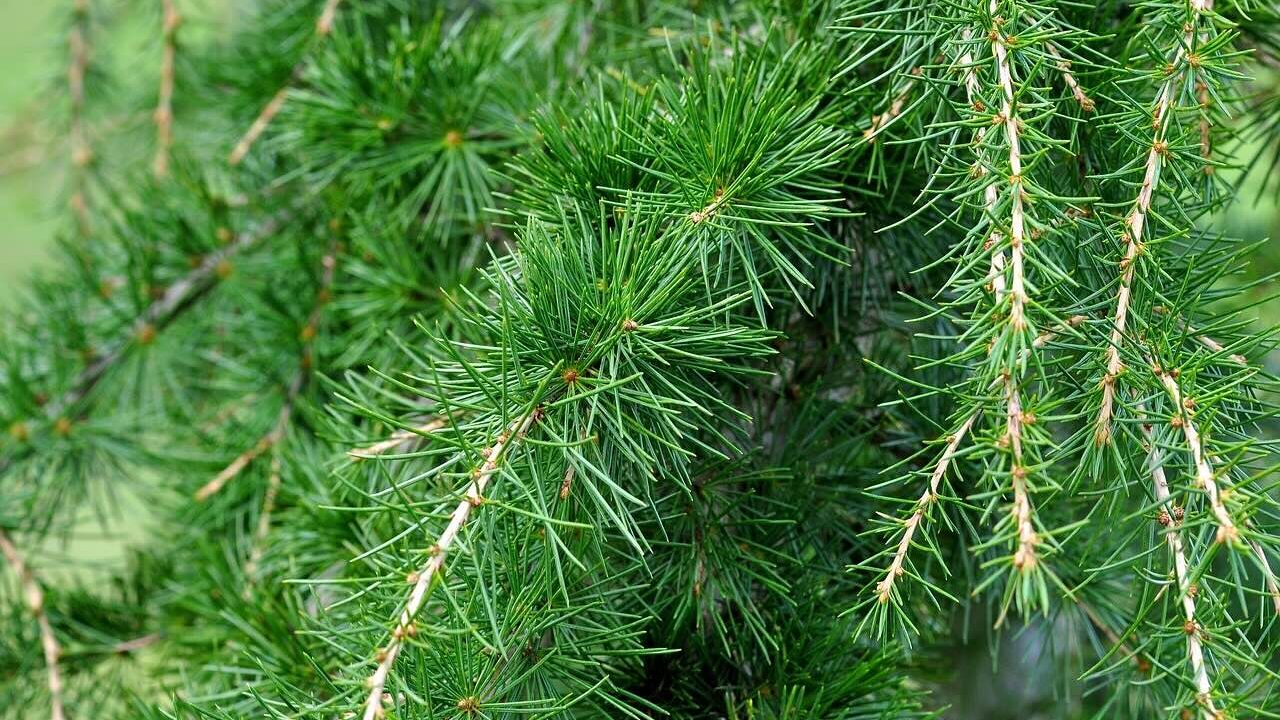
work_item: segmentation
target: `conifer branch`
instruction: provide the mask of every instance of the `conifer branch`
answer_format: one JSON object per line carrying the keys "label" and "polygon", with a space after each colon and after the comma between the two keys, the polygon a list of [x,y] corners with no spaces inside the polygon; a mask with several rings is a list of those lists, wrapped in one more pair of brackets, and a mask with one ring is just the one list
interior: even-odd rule
{"label": "conifer branch", "polygon": [[51,710],[51,720],[65,720],[62,678],[59,663],[61,650],[46,613],[43,590],[39,581],[5,530],[0,527],[0,551],[19,579],[28,608],[37,621],[46,668]]}
{"label": "conifer branch", "polygon": [[436,574],[442,569],[448,552],[474,509],[483,503],[483,494],[505,453],[527,433],[542,411],[536,407],[527,412],[523,417],[513,421],[493,445],[484,452],[485,461],[475,472],[464,497],[457,505],[446,527],[430,550],[431,557],[419,570],[409,575],[412,588],[387,645],[378,651],[376,657],[378,664],[375,670],[365,681],[369,691],[364,707],[363,720],[379,720],[384,717],[383,696],[386,684],[397,657],[407,639],[417,634],[415,619],[427,598]]}
{"label": "conifer branch", "polygon": [[[998,81],[1003,95],[1002,109],[996,120],[1004,126],[1008,145],[1008,159],[1010,170],[1009,182],[1012,192],[1010,215],[1010,268],[1011,272],[1010,285],[1011,306],[1009,323],[1016,332],[1027,328],[1025,305],[1028,299],[1025,284],[1024,254],[1025,228],[1024,190],[1022,186],[1022,169],[1020,139],[1020,121],[1015,106],[1015,88],[1006,44],[1008,36],[1002,36],[998,27],[991,34],[991,44],[997,67]],[[989,6],[994,17],[998,4],[993,0]]]}
{"label": "conifer branch", "polygon": [[1196,483],[1205,493],[1218,526],[1216,540],[1220,543],[1232,543],[1240,538],[1240,532],[1225,505],[1215,479],[1213,470],[1202,443],[1202,438],[1196,427],[1192,417],[1193,400],[1189,398],[1184,399],[1173,372],[1167,372],[1158,366],[1153,365],[1153,370],[1167,392],[1174,407],[1174,413],[1170,422],[1176,428],[1180,428],[1192,457],[1196,470]]}
{"label": "conifer branch", "polygon": [[[1137,260],[1143,247],[1143,234],[1159,180],[1162,161],[1170,155],[1166,134],[1174,108],[1175,95],[1183,71],[1179,69],[1167,75],[1157,94],[1152,117],[1153,137],[1144,168],[1143,180],[1121,233],[1125,246],[1125,252],[1120,264],[1121,274],[1106,356],[1106,370],[1102,382],[1101,406],[1096,420],[1095,443],[1099,446],[1107,444],[1111,439],[1116,387],[1119,376],[1124,368],[1121,353],[1131,301]],[[1212,9],[1212,0],[1193,0],[1190,4],[1193,15],[1173,56],[1171,67],[1179,68],[1196,38],[1195,28],[1202,14]]]}
{"label": "conifer branch", "polygon": [[[904,529],[884,577],[876,586],[875,591],[880,603],[886,603],[890,598],[897,578],[904,574],[906,561],[914,535],[923,523],[928,506],[937,500],[941,481],[958,452],[965,436],[981,414],[981,408],[975,408],[961,423],[955,432],[948,436],[944,451],[932,469],[928,487],[916,502],[914,511],[903,524]],[[1084,316],[1073,316],[1055,329],[1042,332],[1033,342],[1033,347],[1040,348],[1055,339],[1060,333],[1080,326],[1085,320]],[[991,387],[998,387],[999,381]]]}
{"label": "conifer branch", "polygon": [[272,428],[255,444],[236,458],[222,471],[198,490],[194,496],[197,501],[204,501],[221,490],[227,483],[236,477],[255,460],[283,440],[293,415],[298,397],[311,375],[314,361],[312,343],[316,335],[323,308],[329,301],[336,267],[336,243],[321,260],[322,271],[320,283],[314,304],[300,334],[303,350],[299,359],[298,368],[287,388],[283,405]]}
{"label": "conifer branch", "polygon": [[1053,58],[1062,77],[1073,97],[1085,113],[1090,113],[1094,111],[1096,105],[1093,99],[1089,97],[1070,70],[1071,62],[1065,58],[1054,44],[1050,42],[1045,42],[1044,46],[1047,53]]}
{"label": "conifer branch", "polygon": [[[76,376],[69,389],[56,399],[44,406],[43,413],[46,419],[70,428],[73,419],[64,415],[88,396],[110,369],[122,360],[135,345],[153,342],[157,333],[179,317],[233,270],[232,260],[237,254],[250,248],[277,231],[285,217],[281,214],[268,219],[252,230],[244,232],[234,238],[232,242],[207,256],[186,275],[168,287],[163,294],[144,309],[109,349],[98,355]],[[0,474],[5,473],[15,460],[12,455],[0,459]]]}
{"label": "conifer branch", "polygon": [[87,238],[91,231],[87,191],[87,169],[93,159],[93,152],[89,144],[84,116],[85,100],[85,80],[89,63],[88,27],[89,23],[89,0],[75,0],[73,7],[74,18],[68,35],[69,62],[67,77],[70,106],[70,142],[72,173],[72,191],[70,202],[72,210],[76,217],[78,232],[82,238]]}
{"label": "conifer branch", "polygon": [[894,98],[888,108],[882,114],[872,114],[870,126],[863,133],[863,140],[869,144],[873,144],[877,136],[902,114],[915,84],[916,80],[921,74],[921,68],[917,67],[912,70],[911,75]]}
{"label": "conifer branch", "polygon": [[1013,463],[1010,473],[1014,497],[1011,511],[1017,528],[1018,548],[1013,557],[1013,566],[1020,571],[1031,571],[1038,563],[1037,550],[1039,539],[1034,529],[1033,521],[1034,513],[1026,481],[1028,470],[1023,463],[1022,442],[1022,431],[1024,420],[1019,391],[1011,377],[1006,377],[1007,408],[1006,429],[1013,456]]}
{"label": "conifer branch", "polygon": [[388,452],[416,438],[431,434],[445,427],[448,423],[447,418],[437,418],[415,428],[395,431],[388,439],[366,447],[350,450],[347,454],[356,461],[371,459]]}
{"label": "conifer branch", "polygon": [[153,171],[156,177],[161,178],[167,177],[169,172],[170,152],[172,144],[172,124],[173,120],[172,99],[175,84],[176,34],[182,19],[177,10],[174,0],[161,0],[162,10],[162,54],[158,100],[153,119],[156,125],[157,145],[153,163]]}
{"label": "conifer branch", "polygon": [[161,297],[149,305],[132,324],[126,336],[118,339],[116,344],[100,355],[78,375],[70,390],[46,407],[46,415],[51,419],[60,418],[63,413],[86,397],[108,370],[118,363],[136,342],[151,342],[157,332],[172,322],[215,286],[216,281],[226,276],[232,269],[231,260],[237,255],[275,233],[282,223],[282,215],[265,220],[255,229],[241,233],[229,244],[205,257],[196,268],[167,288]]}
{"label": "conifer branch", "polygon": [[[239,165],[251,150],[258,139],[282,108],[287,98],[288,91],[293,84],[301,79],[305,71],[308,58],[304,57],[294,67],[284,85],[280,87],[255,118],[249,128],[239,140],[227,158],[231,166]],[[315,24],[315,40],[322,43],[331,33],[340,0],[327,0]]]}
{"label": "conifer branch", "polygon": [[979,410],[974,410],[949,437],[947,443],[941,456],[931,472],[929,486],[916,502],[916,509],[903,525],[904,529],[894,554],[883,579],[877,584],[875,589],[879,602],[886,603],[890,599],[896,579],[905,572],[904,564],[910,549],[914,534],[923,522],[927,506],[936,500],[941,480],[957,452],[965,436],[979,415]]}
{"label": "conifer branch", "polygon": [[244,567],[245,584],[243,595],[247,600],[250,596],[257,577],[259,564],[265,548],[266,539],[270,532],[272,516],[281,484],[281,465],[280,458],[277,454],[272,457],[267,486],[259,513],[252,544],[249,555]]}
{"label": "conifer branch", "polygon": [[1203,715],[1208,720],[1218,720],[1212,698],[1212,687],[1201,641],[1201,627],[1197,619],[1196,586],[1191,580],[1190,568],[1185,552],[1180,529],[1183,523],[1184,510],[1175,506],[1171,497],[1160,451],[1151,438],[1151,428],[1144,423],[1141,428],[1148,454],[1148,464],[1156,499],[1161,508],[1160,523],[1168,528],[1164,533],[1174,565],[1174,570],[1184,617],[1184,632],[1187,639],[1187,655],[1191,668],[1194,684]]}

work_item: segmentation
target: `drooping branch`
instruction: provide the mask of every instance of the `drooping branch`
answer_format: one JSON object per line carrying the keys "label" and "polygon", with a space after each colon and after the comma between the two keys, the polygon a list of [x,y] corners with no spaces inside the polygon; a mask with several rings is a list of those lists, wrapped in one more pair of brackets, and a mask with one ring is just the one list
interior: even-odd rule
{"label": "drooping branch", "polygon": [[922,72],[921,68],[917,67],[912,70],[911,75],[903,85],[886,110],[880,114],[872,115],[870,126],[863,133],[863,140],[869,144],[873,144],[877,136],[882,132],[896,119],[902,114],[916,82],[915,78],[919,77]]}
{"label": "drooping branch", "polygon": [[1154,365],[1153,370],[1167,392],[1174,407],[1174,414],[1170,422],[1175,426],[1180,428],[1192,457],[1196,470],[1196,483],[1205,493],[1218,526],[1217,541],[1221,543],[1230,543],[1240,539],[1240,532],[1226,507],[1217,484],[1212,467],[1202,444],[1202,438],[1194,423],[1192,411],[1195,403],[1189,398],[1184,398],[1173,373]]}
{"label": "drooping branch", "polygon": [[89,144],[84,115],[85,101],[85,80],[88,69],[90,52],[88,42],[89,20],[89,0],[75,0],[73,8],[74,17],[68,35],[69,62],[67,76],[70,110],[70,151],[72,170],[72,190],[70,205],[76,218],[78,231],[83,239],[90,235],[91,229],[87,189],[87,169],[93,159],[93,152]]}
{"label": "drooping branch", "polygon": [[46,665],[47,681],[50,698],[51,720],[65,720],[63,689],[59,661],[61,650],[46,613],[43,590],[39,581],[5,530],[0,528],[0,552],[17,575],[28,607],[38,625],[42,649]]}
{"label": "drooping branch", "polygon": [[1167,528],[1165,536],[1173,563],[1184,619],[1183,629],[1187,639],[1187,650],[1194,683],[1203,716],[1208,720],[1216,720],[1217,716],[1212,697],[1212,687],[1201,641],[1202,630],[1197,620],[1196,589],[1192,581],[1180,530],[1183,523],[1184,510],[1176,507],[1172,501],[1160,451],[1151,438],[1151,429],[1145,423],[1141,428],[1148,453],[1148,463],[1156,499],[1161,508],[1160,523]]}
{"label": "drooping branch", "polygon": [[183,277],[169,286],[160,298],[151,303],[138,317],[130,327],[128,333],[81,372],[69,391],[46,407],[46,416],[56,418],[83,399],[112,366],[118,363],[137,340],[150,337],[172,322],[215,286],[218,279],[228,271],[230,259],[278,231],[283,218],[277,216],[268,219],[255,228],[238,235],[226,246],[204,257],[200,264]]}
{"label": "drooping branch", "polygon": [[388,439],[369,446],[348,451],[348,455],[356,461],[367,459],[371,459],[394,450],[416,438],[431,434],[445,427],[448,422],[446,418],[438,418],[415,428],[395,431]]}
{"label": "drooping branch", "polygon": [[285,392],[284,402],[272,428],[250,448],[237,457],[222,471],[198,490],[194,496],[197,501],[203,501],[219,491],[261,455],[274,447],[284,438],[292,418],[298,397],[312,374],[314,361],[312,343],[316,335],[323,308],[329,302],[336,266],[336,243],[321,260],[322,271],[321,278],[315,301],[300,335],[303,346],[297,369]]}
{"label": "drooping branch", "polygon": [[525,435],[540,416],[541,410],[535,407],[520,419],[513,421],[492,446],[485,451],[486,460],[474,473],[465,494],[451,515],[449,523],[431,548],[430,557],[420,569],[409,576],[412,588],[401,613],[392,631],[388,644],[376,652],[377,667],[366,681],[369,692],[364,707],[363,720],[377,720],[384,716],[383,693],[396,659],[406,641],[417,634],[415,619],[426,600],[436,575],[444,565],[448,552],[474,509],[483,503],[483,494],[505,454]]}
{"label": "drooping branch", "polygon": [[161,0],[162,8],[162,53],[158,102],[153,117],[157,130],[156,150],[153,162],[153,171],[157,178],[166,178],[169,172],[170,152],[172,144],[172,100],[175,82],[176,34],[182,19],[173,0]]}
{"label": "drooping branch", "polygon": [[[250,248],[277,231],[285,216],[281,214],[263,221],[260,225],[235,237],[231,243],[205,257],[198,266],[166,289],[162,296],[147,306],[107,350],[99,355],[79,373],[67,391],[44,407],[44,415],[48,420],[68,424],[72,421],[64,415],[86,398],[108,371],[123,359],[134,345],[152,341],[157,333],[180,316],[213,288],[230,267],[230,262],[237,254]],[[11,455],[0,460],[0,474],[8,469],[14,460]]]}
{"label": "drooping branch", "polygon": [[[231,166],[239,165],[250,151],[255,143],[284,105],[290,86],[300,80],[305,70],[308,59],[304,57],[294,67],[284,85],[280,87],[262,109],[228,156],[228,161]],[[314,36],[317,42],[322,42],[331,34],[338,7],[341,0],[326,0],[315,26]]]}
{"label": "drooping branch", "polygon": [[[1171,155],[1166,136],[1182,71],[1169,73],[1159,88],[1154,105],[1152,121],[1153,134],[1144,169],[1143,180],[1121,233],[1125,246],[1125,253],[1120,263],[1121,273],[1106,356],[1106,368],[1102,383],[1102,398],[1094,432],[1096,446],[1105,445],[1110,439],[1117,381],[1124,368],[1121,356],[1132,295],[1136,265],[1143,245],[1143,235],[1159,180],[1162,163]],[[1196,0],[1191,3],[1192,15],[1173,57],[1171,67],[1178,68],[1184,61],[1196,38],[1195,28],[1202,14],[1213,7],[1211,0]]]}
{"label": "drooping branch", "polygon": [[1096,106],[1095,102],[1089,97],[1070,70],[1071,62],[1064,57],[1053,43],[1047,41],[1044,45],[1047,53],[1054,59],[1064,81],[1076,101],[1085,113],[1092,113]]}
{"label": "drooping branch", "polygon": [[[914,511],[903,524],[903,531],[884,577],[875,587],[879,602],[884,603],[889,601],[897,578],[904,574],[906,562],[915,533],[923,524],[928,506],[937,500],[941,481],[950,465],[958,453],[964,438],[980,414],[980,409],[974,409],[961,423],[957,430],[949,436],[942,454],[931,472],[929,485],[916,502]],[[1033,347],[1040,348],[1054,340],[1060,333],[1080,326],[1086,319],[1082,316],[1074,316],[1059,327],[1041,334],[1033,342]],[[991,388],[998,387],[998,383]]]}

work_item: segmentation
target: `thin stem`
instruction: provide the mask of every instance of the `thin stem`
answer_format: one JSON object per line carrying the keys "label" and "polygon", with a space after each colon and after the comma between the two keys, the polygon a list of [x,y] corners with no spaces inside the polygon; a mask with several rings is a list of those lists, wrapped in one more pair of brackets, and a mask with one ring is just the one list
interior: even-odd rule
{"label": "thin stem", "polygon": [[203,501],[219,491],[257,458],[283,440],[290,424],[297,400],[311,375],[314,362],[312,343],[315,337],[323,308],[329,302],[336,268],[336,243],[321,260],[322,275],[314,304],[301,333],[303,348],[296,373],[287,388],[283,405],[273,426],[254,446],[244,452],[222,471],[197,491],[194,496],[197,501]]}
{"label": "thin stem", "polygon": [[85,80],[89,62],[88,28],[89,20],[89,0],[76,0],[73,7],[74,19],[68,34],[69,63],[67,77],[70,106],[70,149],[72,169],[72,194],[70,200],[72,210],[76,217],[78,232],[82,238],[87,238],[91,231],[87,195],[87,169],[94,156],[88,140],[84,117],[85,97]]}
{"label": "thin stem", "polygon": [[169,173],[170,151],[172,144],[172,101],[175,79],[176,33],[182,19],[173,0],[161,0],[163,13],[162,26],[162,37],[163,41],[158,102],[153,116],[157,132],[157,145],[153,165],[153,171],[157,178],[167,177]]}
{"label": "thin stem", "polygon": [[377,652],[377,669],[365,680],[370,692],[365,703],[364,720],[378,720],[385,715],[382,697],[390,673],[406,639],[416,635],[415,617],[424,605],[436,573],[440,571],[455,540],[470,517],[472,510],[482,504],[484,490],[495,473],[504,454],[514,443],[523,438],[540,414],[540,409],[534,408],[521,418],[513,422],[491,447],[485,451],[486,460],[475,472],[464,497],[457,505],[448,524],[431,549],[431,557],[419,570],[409,576],[413,586],[387,645]]}
{"label": "thin stem", "polygon": [[[1170,153],[1166,134],[1182,72],[1174,72],[1167,77],[1161,86],[1154,105],[1152,125],[1153,137],[1145,165],[1143,181],[1121,234],[1126,246],[1124,256],[1120,263],[1121,271],[1120,283],[1106,356],[1106,370],[1102,383],[1102,398],[1095,429],[1095,443],[1100,447],[1110,441],[1117,379],[1124,368],[1121,353],[1131,300],[1136,263],[1143,246],[1143,233],[1159,181],[1162,162]],[[1174,54],[1171,66],[1179,67],[1196,38],[1194,29],[1203,13],[1212,8],[1212,0],[1196,0],[1191,3],[1192,16],[1183,37]]]}
{"label": "thin stem", "polygon": [[1180,426],[1196,469],[1196,483],[1205,493],[1218,525],[1217,542],[1230,542],[1239,539],[1240,534],[1223,501],[1215,479],[1213,470],[1202,444],[1202,439],[1193,421],[1191,409],[1194,405],[1192,401],[1184,398],[1173,374],[1156,367],[1154,370],[1169,396],[1175,408],[1173,422],[1176,426]]}
{"label": "thin stem", "polygon": [[883,579],[877,584],[876,589],[879,602],[886,603],[890,599],[896,579],[904,573],[904,564],[910,549],[913,536],[923,522],[927,508],[938,496],[938,489],[947,469],[957,453],[963,439],[979,415],[979,410],[973,410],[950,437],[941,456],[931,472],[929,486],[916,502],[916,509],[904,524],[904,529],[895,552]]}
{"label": "thin stem", "polygon": [[906,81],[885,112],[871,117],[871,124],[863,133],[864,140],[869,144],[873,144],[877,136],[890,125],[892,121],[899,117],[905,108],[906,103],[916,82],[915,78],[921,74],[921,69],[917,67],[913,69],[911,73],[912,77]]}
{"label": "thin stem", "polygon": [[1203,717],[1213,720],[1217,717],[1212,698],[1212,688],[1200,638],[1201,629],[1196,618],[1196,591],[1191,581],[1189,566],[1184,549],[1180,528],[1182,523],[1172,501],[1160,451],[1152,440],[1150,427],[1143,423],[1141,427],[1148,453],[1148,462],[1156,498],[1168,520],[1168,529],[1165,536],[1173,561],[1184,618],[1184,630],[1187,640],[1188,656],[1192,671],[1193,678]]}
{"label": "thin stem", "polygon": [[348,451],[348,455],[356,461],[367,459],[371,459],[394,450],[405,443],[422,436],[431,434],[445,427],[448,423],[447,418],[438,418],[412,429],[395,431],[388,439],[363,448]]}
{"label": "thin stem", "polygon": [[[993,33],[991,44],[996,63],[998,79],[1003,94],[1002,109],[998,118],[1005,129],[1008,146],[1008,160],[1010,168],[1009,182],[1012,190],[1012,200],[1010,212],[1011,277],[1010,284],[1011,307],[1009,321],[1015,332],[1027,328],[1025,305],[1028,299],[1025,284],[1024,256],[1025,226],[1024,191],[1022,187],[1022,171],[1020,137],[1020,124],[1015,105],[1015,91],[1005,38],[998,30]],[[990,10],[995,13],[997,6],[993,0]]]}
{"label": "thin stem", "polygon": [[1085,113],[1092,113],[1096,106],[1094,101],[1089,97],[1072,73],[1070,72],[1071,62],[1062,56],[1060,52],[1053,43],[1047,42],[1043,45],[1047,53],[1054,59],[1064,81],[1076,101]]}
{"label": "thin stem", "polygon": [[[238,141],[228,157],[228,163],[232,166],[239,165],[251,150],[253,146],[284,105],[290,85],[302,78],[308,58],[304,58],[296,64],[290,74],[289,78],[264,106],[243,136]],[[327,0],[317,20],[315,28],[315,38],[320,43],[331,34],[340,0]]]}
{"label": "thin stem", "polygon": [[1018,547],[1013,557],[1013,566],[1019,570],[1028,571],[1034,568],[1038,562],[1037,551],[1039,539],[1034,529],[1033,521],[1034,513],[1026,481],[1028,472],[1022,461],[1022,433],[1024,418],[1018,388],[1010,375],[1005,379],[1007,403],[1006,429],[1013,455],[1013,465],[1011,469],[1011,483],[1014,496],[1012,510],[1018,533]]}
{"label": "thin stem", "polygon": [[52,720],[65,720],[62,679],[58,662],[61,652],[60,647],[54,634],[45,609],[44,594],[40,583],[5,530],[0,529],[0,552],[18,576],[29,609],[35,618],[38,626],[46,667]]}
{"label": "thin stem", "polygon": [[265,547],[265,542],[270,531],[270,525],[281,483],[281,463],[278,453],[272,459],[267,487],[259,514],[252,547],[244,568],[244,572],[246,579],[243,595],[247,599],[251,596],[253,587],[256,582],[259,564]]}

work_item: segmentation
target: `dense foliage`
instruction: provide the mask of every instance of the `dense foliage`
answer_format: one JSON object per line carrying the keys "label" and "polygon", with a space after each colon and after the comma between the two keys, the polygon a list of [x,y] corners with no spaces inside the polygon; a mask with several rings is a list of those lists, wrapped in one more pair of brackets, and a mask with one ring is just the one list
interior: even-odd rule
{"label": "dense foliage", "polygon": [[[1041,633],[1056,674],[1054,717],[1277,717],[1280,539],[1270,423],[1275,380],[1262,365],[1271,333],[1254,333],[1241,293],[1256,240],[1225,237],[1214,221],[1240,201],[1229,170],[1275,157],[1235,158],[1241,137],[1275,144],[1280,102],[1251,81],[1280,63],[1280,11],[1270,2],[1208,0],[907,2],[903,0],[555,1],[261,0],[223,32],[180,0],[115,4],[77,0],[67,9],[65,73],[50,120],[67,137],[67,223],[58,270],[31,284],[0,338],[0,547],[13,571],[0,587],[0,718],[912,718],[942,710],[946,643],[968,631]],[[68,581],[58,540],[102,528],[118,533],[122,504],[131,540],[126,563]],[[115,73],[102,60],[113,23],[141,14],[153,28],[158,64]]]}

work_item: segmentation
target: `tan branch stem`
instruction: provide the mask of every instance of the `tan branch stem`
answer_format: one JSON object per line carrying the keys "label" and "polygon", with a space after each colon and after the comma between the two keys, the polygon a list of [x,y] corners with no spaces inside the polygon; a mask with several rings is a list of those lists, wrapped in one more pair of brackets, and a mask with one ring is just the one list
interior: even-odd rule
{"label": "tan branch stem", "polygon": [[91,230],[86,186],[87,182],[86,171],[94,156],[90,147],[84,120],[85,96],[85,80],[89,63],[88,27],[89,9],[89,0],[76,0],[73,8],[74,19],[68,34],[69,63],[67,77],[70,106],[70,146],[72,170],[72,194],[70,200],[72,210],[76,217],[78,230],[81,237],[88,237]]}
{"label": "tan branch stem", "polygon": [[524,436],[539,416],[540,410],[536,408],[509,425],[507,429],[485,453],[486,460],[475,472],[464,497],[455,508],[448,524],[431,549],[431,556],[418,571],[410,575],[412,587],[404,608],[400,614],[387,645],[377,652],[377,669],[365,680],[369,691],[365,704],[364,720],[378,720],[385,715],[382,697],[386,684],[395,662],[407,638],[416,635],[415,617],[424,605],[436,574],[442,570],[447,555],[474,508],[483,503],[483,493],[498,468],[505,452]]}
{"label": "tan branch stem", "polygon": [[[1175,94],[1182,72],[1174,72],[1167,77],[1161,86],[1155,102],[1152,121],[1153,137],[1145,165],[1143,181],[1126,221],[1122,236],[1126,246],[1124,256],[1120,263],[1121,277],[1106,356],[1106,372],[1101,384],[1102,390],[1100,409],[1095,428],[1095,442],[1099,447],[1110,441],[1117,379],[1124,368],[1121,353],[1132,295],[1132,287],[1136,264],[1143,245],[1143,234],[1159,179],[1162,161],[1170,152],[1165,136],[1174,105]],[[1212,0],[1196,0],[1191,3],[1192,16],[1184,36],[1173,57],[1172,66],[1178,67],[1196,38],[1194,27],[1199,21],[1201,14],[1212,7]]]}
{"label": "tan branch stem", "polygon": [[1085,92],[1070,70],[1071,62],[1062,56],[1060,52],[1053,43],[1046,42],[1044,46],[1048,54],[1053,57],[1065,83],[1082,110],[1087,113],[1092,112],[1095,108],[1095,103]]}
{"label": "tan branch stem", "polygon": [[172,144],[172,123],[173,119],[172,102],[175,80],[176,34],[182,19],[173,0],[161,0],[163,14],[162,25],[162,37],[163,41],[158,102],[153,117],[157,131],[157,143],[152,172],[159,178],[167,177],[169,172],[170,151]]}
{"label": "tan branch stem", "polygon": [[1202,443],[1202,438],[1195,425],[1192,415],[1193,402],[1184,398],[1173,374],[1156,367],[1154,370],[1169,396],[1174,406],[1173,423],[1180,427],[1196,468],[1196,483],[1205,493],[1218,526],[1217,542],[1228,543],[1239,539],[1240,533],[1225,505],[1215,479],[1213,470]]}
{"label": "tan branch stem", "polygon": [[61,649],[54,634],[45,609],[44,594],[40,583],[7,533],[0,528],[0,552],[18,576],[28,608],[36,620],[39,630],[41,644],[46,666],[52,720],[65,720],[62,679],[60,671],[59,660]]}
{"label": "tan branch stem", "polygon": [[[1002,110],[997,119],[1004,125],[1008,146],[1008,156],[1012,197],[1010,216],[1010,268],[1011,272],[1010,287],[1011,305],[1009,321],[1016,332],[1027,328],[1025,305],[1028,299],[1025,284],[1024,256],[1025,228],[1024,190],[1022,186],[1022,173],[1020,139],[1020,121],[1017,115],[1015,103],[1015,91],[1005,38],[997,31],[991,43],[997,67],[997,74],[1003,97]],[[992,8],[993,14],[997,5],[993,1]]]}
{"label": "tan branch stem", "polygon": [[[294,66],[287,81],[272,97],[263,108],[228,156],[228,162],[232,167],[240,164],[283,106],[290,86],[302,77],[308,60],[305,58]],[[315,37],[321,42],[331,34],[340,0],[326,0],[315,26]]]}
{"label": "tan branch stem", "polygon": [[286,390],[284,402],[274,425],[254,446],[245,451],[221,472],[197,491],[194,496],[197,501],[202,501],[216,493],[261,455],[278,444],[286,434],[298,397],[311,375],[313,363],[312,342],[315,336],[323,307],[329,302],[336,266],[336,242],[321,260],[322,274],[315,301],[301,334],[303,346],[298,369]]}
{"label": "tan branch stem", "polygon": [[884,113],[872,115],[870,127],[863,131],[863,139],[869,144],[874,143],[877,136],[894,120],[902,114],[915,83],[915,78],[921,74],[921,68],[914,68],[911,73],[913,77],[907,80]]}
{"label": "tan branch stem", "polygon": [[415,428],[395,431],[388,439],[363,448],[348,451],[348,455],[356,461],[373,458],[393,450],[415,438],[430,434],[444,428],[449,421],[444,418],[438,418]]}
{"label": "tan branch stem", "polygon": [[1212,699],[1212,688],[1200,638],[1201,630],[1196,618],[1196,591],[1191,581],[1190,570],[1183,544],[1180,528],[1182,524],[1172,501],[1160,451],[1152,441],[1150,428],[1144,424],[1142,430],[1148,451],[1148,462],[1156,498],[1169,520],[1168,531],[1164,534],[1173,560],[1184,617],[1184,629],[1187,639],[1188,656],[1192,671],[1194,685],[1201,704],[1202,714],[1207,720],[1215,720],[1216,714]]}

